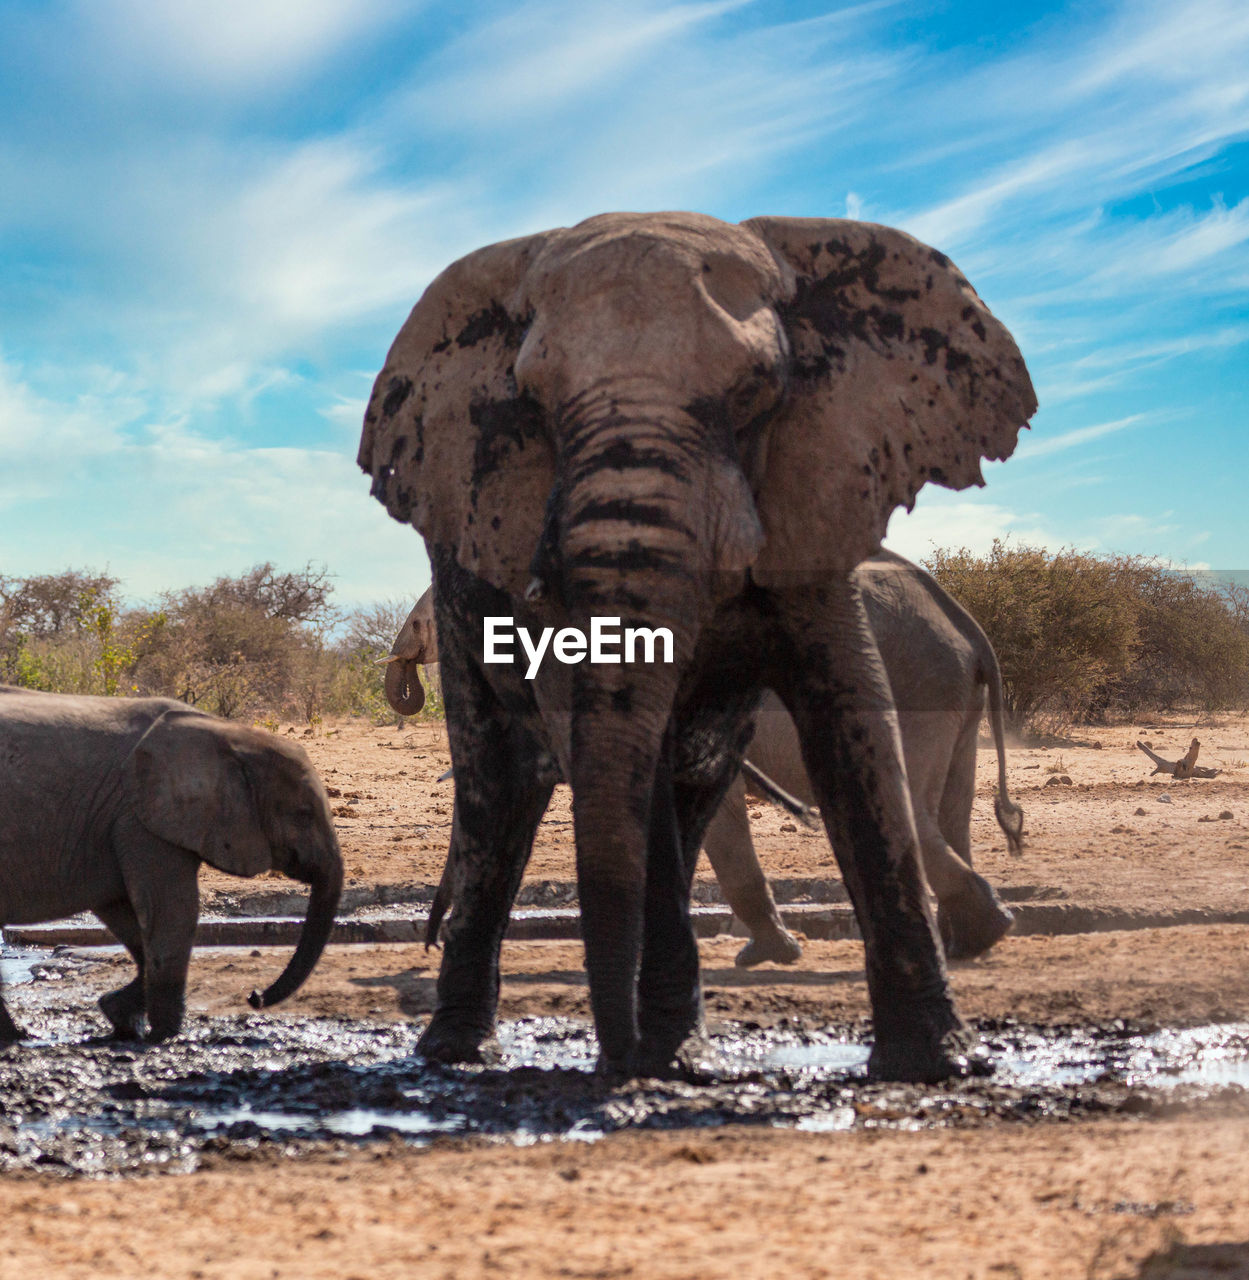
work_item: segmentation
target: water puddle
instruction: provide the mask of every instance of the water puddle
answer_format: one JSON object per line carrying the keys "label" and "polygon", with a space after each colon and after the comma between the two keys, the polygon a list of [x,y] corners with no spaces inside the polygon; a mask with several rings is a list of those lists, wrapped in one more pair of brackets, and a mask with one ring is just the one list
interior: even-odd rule
{"label": "water puddle", "polygon": [[771,1027],[725,1023],[715,1029],[693,1079],[607,1084],[593,1074],[598,1047],[587,1024],[564,1019],[528,1017],[499,1027],[500,1062],[487,1067],[442,1067],[414,1056],[419,1026],[343,1018],[287,1018],[261,1014],[189,1018],[184,1034],[162,1046],[120,1044],[97,1039],[103,1023],[66,995],[61,982],[92,962],[85,952],[5,949],[0,960],[12,1007],[30,1038],[0,1052],[0,1169],[42,1169],[68,1174],[106,1175],[194,1168],[207,1152],[224,1151],[239,1159],[261,1146],[296,1152],[321,1144],[385,1139],[424,1144],[442,1135],[470,1135],[515,1143],[592,1140],[626,1128],[682,1128],[748,1124],[828,1131],[875,1127],[917,1129],[1122,1112],[1148,1114],[1197,1105],[1249,1106],[1249,1022],[1157,1031],[1118,1023],[1056,1029],[1007,1022],[979,1028],[997,1068],[991,1077],[928,1087],[867,1083],[868,1044],[847,1030],[784,1022]]}

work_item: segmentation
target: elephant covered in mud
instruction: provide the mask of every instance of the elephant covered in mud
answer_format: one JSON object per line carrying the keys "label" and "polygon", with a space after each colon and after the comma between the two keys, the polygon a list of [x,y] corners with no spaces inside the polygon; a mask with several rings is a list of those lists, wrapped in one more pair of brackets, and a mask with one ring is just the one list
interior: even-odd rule
{"label": "elephant covered in mud", "polygon": [[[907,775],[925,874],[938,902],[938,923],[948,957],[965,958],[983,953],[1008,930],[1014,920],[989,883],[971,869],[970,820],[976,785],[977,738],[988,692],[989,720],[999,763],[995,813],[1012,854],[1021,850],[1023,815],[1007,791],[1000,669],[993,648],[979,625],[927,572],[896,554],[883,551],[856,570],[869,620],[886,670],[897,711]],[[791,961],[800,954],[799,944],[783,925],[753,847],[745,802],[751,783],[737,778],[704,835],[704,848],[730,905],[752,934],[737,961],[746,966],[766,960]],[[788,792],[808,804],[815,800],[794,723],[779,699],[769,693],[758,711],[754,735],[746,749],[746,758]]]}
{"label": "elephant covered in mud", "polygon": [[[535,830],[560,772],[572,784],[578,881],[590,998],[604,1071],[637,1074],[678,1070],[703,1025],[697,950],[689,916],[690,882],[706,826],[738,770],[762,689],[774,689],[794,719],[815,795],[861,926],[876,1037],[868,1069],[875,1078],[932,1080],[977,1069],[974,1039],[955,1010],[920,868],[895,709],[853,569],[878,549],[889,514],[930,479],[956,489],[981,481],[979,459],[1008,457],[1036,399],[1016,344],[945,255],[887,227],[839,220],[756,218],[735,226],[698,214],[614,214],[482,249],[452,264],[428,287],[394,342],[372,391],[358,456],[378,501],[422,534],[432,563],[442,680],[457,787],[450,857],[457,874],[434,1015],[419,1044],[430,1059],[477,1060],[490,1050],[499,990],[498,950]],[[488,617],[555,640],[556,661],[486,661]],[[608,621],[652,640],[650,649],[579,661],[574,653]]]}
{"label": "elephant covered in mud", "polygon": [[[302,749],[265,733],[205,714],[173,699],[71,696],[0,687],[0,924],[36,923],[90,910],[119,938],[139,966],[136,979],[101,998],[99,1005],[119,1038],[136,1038],[145,1014],[151,1042],[176,1035],[183,1020],[188,964],[198,917],[198,874],[201,861],[230,874],[250,877],[275,869],[311,886],[306,920],[293,956],[269,989],[248,997],[254,1008],[268,1007],[292,995],[312,971],[330,934],[342,887],[343,865],[325,790]],[[0,1044],[21,1038],[0,994]]]}

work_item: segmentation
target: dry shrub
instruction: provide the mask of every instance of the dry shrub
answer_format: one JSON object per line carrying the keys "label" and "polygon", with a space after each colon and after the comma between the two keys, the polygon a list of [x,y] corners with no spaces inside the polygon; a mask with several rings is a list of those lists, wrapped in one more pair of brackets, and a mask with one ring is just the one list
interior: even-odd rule
{"label": "dry shrub", "polygon": [[925,566],[980,623],[999,654],[1006,715],[1014,728],[1048,732],[1075,721],[1138,714],[1141,710],[1193,703],[1208,711],[1249,704],[1249,591],[1142,557],[1099,557],[1069,549],[1055,552],[997,541],[988,555],[936,550]]}
{"label": "dry shrub", "polygon": [[[237,577],[221,577],[208,586],[164,593],[156,607],[122,607],[116,578],[80,570],[26,578],[0,578],[0,681],[56,692],[170,696],[223,716],[258,719],[297,718],[313,723],[327,715],[363,715],[378,721],[394,718],[383,695],[383,674],[375,659],[387,652],[411,604],[394,601],[340,615],[331,604],[332,587],[326,570],[310,564],[297,571],[283,573],[267,562]],[[426,714],[436,714],[441,701],[429,700]]]}

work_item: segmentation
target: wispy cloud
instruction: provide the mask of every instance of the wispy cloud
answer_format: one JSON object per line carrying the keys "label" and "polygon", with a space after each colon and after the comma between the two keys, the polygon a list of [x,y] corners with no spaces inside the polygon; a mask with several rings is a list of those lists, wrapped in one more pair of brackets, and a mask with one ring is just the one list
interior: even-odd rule
{"label": "wispy cloud", "polygon": [[115,84],[139,76],[150,92],[154,87],[183,96],[208,92],[252,99],[271,95],[326,62],[341,58],[378,28],[394,22],[402,13],[411,18],[419,6],[399,0],[215,0],[209,5],[196,0],[76,0],[62,20],[62,30],[79,35],[80,48],[92,48]]}
{"label": "wispy cloud", "polygon": [[1139,425],[1147,420],[1148,414],[1134,414],[1123,418],[1067,431],[1055,436],[1041,437],[1030,437],[1020,444],[1014,456],[1018,459],[1033,459],[1080,446],[1104,437]]}
{"label": "wispy cloud", "polygon": [[[1024,22],[1002,11],[984,40],[934,38],[947,13],[874,0],[813,17],[791,0],[490,1],[461,10],[417,0],[67,1],[23,8],[0,52],[0,190],[0,309],[8,363],[0,366],[0,538],[56,519],[37,440],[64,459],[66,481],[129,508],[137,531],[114,527],[105,541],[140,563],[139,536],[167,574],[231,549],[311,546],[322,535],[298,514],[313,505],[333,514],[362,558],[373,514],[350,473],[361,403],[391,336],[427,281],[450,260],[481,243],[575,220],[606,208],[696,208],[733,219],[761,212],[862,216],[903,225],[951,252],[1021,342],[1043,400],[1036,431],[983,496],[923,495],[913,517],[895,517],[898,537],[982,546],[1004,531],[1057,546],[1056,526],[1096,545],[1104,535],[1055,481],[1042,514],[1026,486],[1078,459],[1115,478],[1118,493],[1149,489],[1122,437],[1187,413],[1211,416],[1201,397],[1227,373],[1246,337],[1240,292],[1249,287],[1249,197],[1234,146],[1249,138],[1249,14],[1231,0],[1070,7]],[[1212,526],[1201,506],[1156,535],[1179,541]],[[1191,447],[1168,462],[1174,488],[1206,461]],[[140,511],[123,497],[137,477],[158,495]],[[380,543],[402,558],[416,545],[386,532]],[[1142,547],[1150,532],[1123,524],[1114,533]],[[1071,485],[1092,483],[1088,467],[1072,467]],[[65,551],[52,527],[45,555]]]}

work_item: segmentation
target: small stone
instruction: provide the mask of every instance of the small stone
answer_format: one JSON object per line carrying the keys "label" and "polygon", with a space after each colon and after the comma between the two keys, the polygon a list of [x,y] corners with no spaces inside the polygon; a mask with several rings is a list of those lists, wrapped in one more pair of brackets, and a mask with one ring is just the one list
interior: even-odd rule
{"label": "small stone", "polygon": [[795,824],[786,822],[780,826],[780,832],[792,833],[796,832],[797,828]]}
{"label": "small stone", "polygon": [[1158,803],[1173,803],[1170,793],[1163,792],[1163,793],[1156,797]]}
{"label": "small stone", "polygon": [[1134,812],[1134,816],[1147,816],[1147,811],[1142,807],[1137,807]]}
{"label": "small stone", "polygon": [[1229,810],[1222,810],[1218,816],[1218,820],[1232,820],[1234,816],[1233,812]]}

